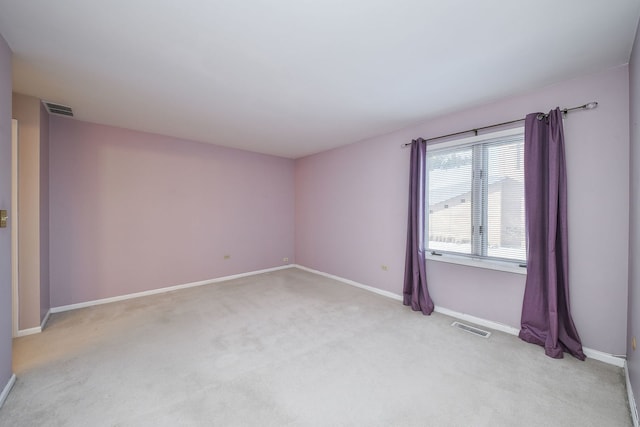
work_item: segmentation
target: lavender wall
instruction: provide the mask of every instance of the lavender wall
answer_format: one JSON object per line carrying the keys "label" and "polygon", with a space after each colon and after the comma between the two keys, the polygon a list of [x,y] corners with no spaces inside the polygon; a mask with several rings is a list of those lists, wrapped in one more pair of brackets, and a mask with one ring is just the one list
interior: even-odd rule
{"label": "lavender wall", "polygon": [[[10,213],[11,191],[11,128],[12,106],[12,86],[11,51],[2,36],[0,34],[0,209],[5,209]],[[0,390],[4,389],[12,374],[12,309],[11,276],[11,246],[10,223],[8,228],[0,229]]]}
{"label": "lavender wall", "polygon": [[630,224],[629,265],[629,282],[627,348],[627,361],[631,383],[637,397],[640,391],[640,348],[634,350],[631,345],[631,340],[640,338],[640,293],[640,265],[638,261],[640,254],[640,122],[640,27],[636,36],[629,66],[630,86],[630,137],[631,141],[630,152]]}
{"label": "lavender wall", "polygon": [[51,116],[50,121],[50,268],[51,303],[53,307],[220,277],[283,265],[284,256],[294,263],[294,160],[258,154]]}
{"label": "lavender wall", "polygon": [[[529,93],[430,120],[419,125],[365,141],[300,159],[296,163],[296,259],[299,264],[399,294],[402,289],[405,245],[408,166],[409,151],[399,146],[419,136],[429,137],[514,119],[534,111],[547,111],[555,106],[570,107],[593,101],[601,103],[597,110],[572,113],[565,122],[569,195],[570,275],[574,318],[585,346],[613,354],[625,354],[625,344],[628,256],[628,149],[628,68],[623,66],[602,73],[569,81]],[[430,290],[436,305],[509,325],[518,328],[524,283],[524,275],[487,270],[429,261],[427,266]],[[388,272],[380,268],[382,264],[389,266]]]}

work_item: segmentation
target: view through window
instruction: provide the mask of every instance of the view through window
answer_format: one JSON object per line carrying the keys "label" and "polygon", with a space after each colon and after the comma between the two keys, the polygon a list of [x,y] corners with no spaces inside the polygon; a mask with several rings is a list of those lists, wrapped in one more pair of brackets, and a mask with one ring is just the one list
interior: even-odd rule
{"label": "view through window", "polygon": [[517,130],[486,135],[481,138],[475,137],[472,143],[461,141],[459,145],[447,143],[445,148],[438,148],[437,144],[428,148],[427,158],[428,162],[428,209],[427,222],[428,250],[437,253],[446,253],[519,262],[526,261],[526,240],[524,210],[524,137],[521,128]]}

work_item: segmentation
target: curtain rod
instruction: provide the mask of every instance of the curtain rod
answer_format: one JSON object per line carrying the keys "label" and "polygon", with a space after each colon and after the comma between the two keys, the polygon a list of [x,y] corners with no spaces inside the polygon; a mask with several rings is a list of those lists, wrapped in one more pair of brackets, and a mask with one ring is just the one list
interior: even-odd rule
{"label": "curtain rod", "polygon": [[[478,131],[491,128],[503,126],[524,121],[525,117],[520,119],[518,119],[500,123],[476,128],[471,129],[430,138],[425,138],[424,142],[465,134],[470,132],[474,132],[478,136]],[[571,111],[586,109],[593,109],[598,106],[598,102],[590,102],[583,105],[575,107],[570,108],[566,108],[560,111],[564,114],[566,114]],[[537,118],[540,120],[548,115],[546,114],[542,114]],[[401,146],[406,147],[411,145],[411,143],[405,143]]]}

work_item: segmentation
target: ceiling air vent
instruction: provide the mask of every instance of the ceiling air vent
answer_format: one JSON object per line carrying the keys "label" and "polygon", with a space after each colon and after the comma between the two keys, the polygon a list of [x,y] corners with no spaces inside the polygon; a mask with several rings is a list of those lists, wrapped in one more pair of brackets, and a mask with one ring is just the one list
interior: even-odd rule
{"label": "ceiling air vent", "polygon": [[71,107],[66,106],[45,101],[43,103],[49,114],[54,114],[72,117],[74,116],[73,112]]}

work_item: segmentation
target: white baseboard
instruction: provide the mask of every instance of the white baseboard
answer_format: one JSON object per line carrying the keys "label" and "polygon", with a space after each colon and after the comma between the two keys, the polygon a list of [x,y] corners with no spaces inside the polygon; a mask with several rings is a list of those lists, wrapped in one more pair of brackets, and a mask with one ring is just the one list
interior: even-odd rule
{"label": "white baseboard", "polygon": [[293,264],[296,268],[339,281],[368,291],[394,299],[394,300],[403,301],[402,295],[400,295],[356,282],[351,280],[316,270],[296,264]]}
{"label": "white baseboard", "polygon": [[284,269],[293,268],[294,264],[290,264],[282,266],[238,274],[184,284],[161,288],[140,292],[84,302],[56,307],[52,307],[49,312],[53,314],[92,306],[104,304],[147,296],[169,292],[177,290],[207,285],[220,282],[276,271]]}
{"label": "white baseboard", "polygon": [[[520,331],[519,329],[501,323],[488,320],[447,309],[442,307],[436,306],[434,311],[481,326],[506,333],[511,335],[518,336]],[[625,359],[611,354],[585,347],[583,347],[584,354],[589,358],[603,362],[620,368],[624,367]]]}
{"label": "white baseboard", "polygon": [[41,326],[37,326],[39,327],[27,328],[29,329],[18,330],[15,336],[16,338],[41,333],[42,329]]}
{"label": "white baseboard", "polygon": [[623,368],[626,361],[624,357],[622,357],[585,347],[583,347],[583,351],[585,355],[589,358],[603,362],[620,368]]}
{"label": "white baseboard", "polygon": [[459,312],[452,310],[439,306],[435,306],[434,310],[435,312],[459,319],[465,321],[476,324],[476,325],[486,327],[494,330],[503,332],[508,334],[517,336],[519,333],[519,329],[513,327],[502,323],[496,322]]}
{"label": "white baseboard", "polygon": [[626,382],[626,386],[628,398],[629,405],[634,427],[639,427],[639,423],[638,416],[637,407],[632,388],[629,375],[628,366],[626,360],[624,364],[624,369]]}
{"label": "white baseboard", "polygon": [[52,312],[51,308],[50,310],[48,310],[43,319],[40,326],[21,330],[18,330],[16,334],[15,335],[16,338],[41,333],[45,326]]}
{"label": "white baseboard", "polygon": [[14,374],[13,373],[8,382],[3,389],[1,394],[0,395],[0,408],[2,407],[10,392],[16,380],[16,375]]}
{"label": "white baseboard", "polygon": [[[435,305],[434,311],[454,318],[472,323],[509,334],[518,336],[520,329],[497,322],[480,318]],[[356,282],[351,280],[295,264],[294,266],[300,269],[339,281],[343,283],[382,295],[397,300],[402,301],[403,297],[400,295]],[[625,359],[611,354],[583,347],[584,354],[589,358],[622,368],[624,367]]]}
{"label": "white baseboard", "polygon": [[45,315],[41,323],[40,328],[42,330],[44,330],[45,327],[47,322],[48,322],[51,312],[50,308]]}

